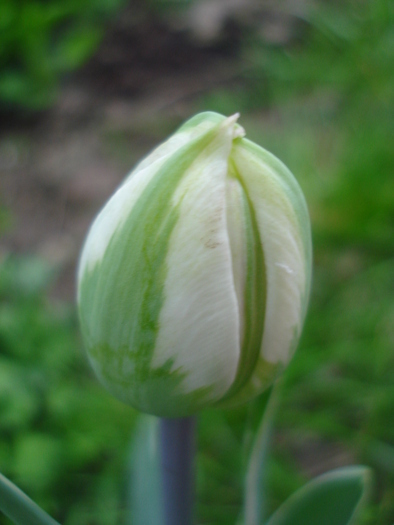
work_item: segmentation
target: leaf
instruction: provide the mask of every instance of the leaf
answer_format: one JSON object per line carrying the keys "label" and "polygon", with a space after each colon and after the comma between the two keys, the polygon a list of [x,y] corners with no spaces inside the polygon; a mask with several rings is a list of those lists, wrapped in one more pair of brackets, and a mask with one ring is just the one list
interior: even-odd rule
{"label": "leaf", "polygon": [[17,525],[60,525],[47,514],[35,503],[29,498],[17,487],[1,474],[0,475],[0,508],[4,514],[12,520]]}
{"label": "leaf", "polygon": [[276,393],[279,387],[272,387],[265,392],[261,397],[263,405],[262,407],[263,413],[257,430],[256,437],[253,443],[247,468],[245,484],[244,525],[257,525],[261,523],[264,510],[264,475],[268,450],[271,434],[273,417],[277,404],[277,397]]}
{"label": "leaf", "polygon": [[60,41],[55,51],[53,65],[60,71],[71,71],[79,67],[91,56],[98,45],[102,37],[102,32],[100,28],[96,27],[85,27],[73,27]]}
{"label": "leaf", "polygon": [[48,434],[35,431],[29,431],[16,437],[13,448],[14,458],[13,473],[20,483],[26,486],[31,486],[40,491],[49,490],[60,477],[59,473],[64,469],[62,441]]}
{"label": "leaf", "polygon": [[[43,259],[34,256],[24,257],[17,257],[8,253],[1,262],[0,269],[0,293],[5,293],[8,295],[28,296],[37,295],[43,292],[49,285],[54,278],[56,274],[55,268]],[[0,84],[0,92],[1,90],[1,82]]]}
{"label": "leaf", "polygon": [[143,415],[137,428],[133,445],[130,470],[130,487],[128,500],[130,507],[128,525],[162,525],[163,519],[160,464],[159,441],[158,427],[159,419],[153,416],[147,416]]}
{"label": "leaf", "polygon": [[318,477],[307,484],[291,496],[270,518],[266,525],[346,525],[351,523],[356,516],[369,491],[371,480],[371,473],[368,468],[361,466],[353,466],[334,470]]}

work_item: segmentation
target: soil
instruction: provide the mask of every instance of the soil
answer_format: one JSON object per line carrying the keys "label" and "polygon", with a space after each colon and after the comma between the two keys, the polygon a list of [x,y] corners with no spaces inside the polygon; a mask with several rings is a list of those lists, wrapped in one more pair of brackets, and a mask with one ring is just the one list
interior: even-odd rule
{"label": "soil", "polygon": [[114,23],[96,54],[82,70],[63,81],[55,106],[42,113],[28,116],[13,114],[3,115],[0,127],[0,205],[7,211],[8,223],[0,241],[0,254],[17,253],[35,254],[48,260],[60,270],[51,293],[55,298],[73,301],[75,294],[75,275],[77,259],[86,233],[95,215],[135,163],[193,113],[196,99],[202,94],[218,86],[236,82],[239,69],[235,55],[236,39],[223,38],[213,44],[200,46],[187,31],[175,30],[153,16],[136,23],[134,12],[126,11]]}

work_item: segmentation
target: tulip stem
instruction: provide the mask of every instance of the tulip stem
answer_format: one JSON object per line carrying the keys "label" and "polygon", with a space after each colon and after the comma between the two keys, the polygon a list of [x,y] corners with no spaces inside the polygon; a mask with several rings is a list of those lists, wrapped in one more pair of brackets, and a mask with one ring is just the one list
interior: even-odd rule
{"label": "tulip stem", "polygon": [[194,510],[194,467],[195,445],[195,417],[169,419],[161,418],[160,425],[161,467],[164,504],[164,525],[192,525]]}

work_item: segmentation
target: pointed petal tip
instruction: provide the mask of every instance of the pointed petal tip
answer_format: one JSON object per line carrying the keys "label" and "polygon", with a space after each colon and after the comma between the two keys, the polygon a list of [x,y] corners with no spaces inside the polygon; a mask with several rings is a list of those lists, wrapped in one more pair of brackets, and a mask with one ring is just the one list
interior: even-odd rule
{"label": "pointed petal tip", "polygon": [[238,112],[227,118],[222,122],[222,126],[228,128],[232,128],[232,136],[233,140],[237,138],[241,138],[245,136],[247,134],[246,133],[243,127],[237,124],[237,121],[240,116],[240,112]]}
{"label": "pointed petal tip", "polygon": [[234,114],[227,118],[225,122],[234,123],[239,119],[240,115],[240,113],[238,112]]}

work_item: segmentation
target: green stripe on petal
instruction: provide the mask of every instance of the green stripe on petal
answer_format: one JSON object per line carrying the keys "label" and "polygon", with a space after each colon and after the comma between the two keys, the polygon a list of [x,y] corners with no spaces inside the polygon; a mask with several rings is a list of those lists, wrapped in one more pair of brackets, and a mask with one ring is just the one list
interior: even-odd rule
{"label": "green stripe on petal", "polygon": [[266,309],[264,333],[255,369],[247,382],[235,395],[228,404],[240,403],[259,393],[273,381],[292,357],[300,335],[310,288],[311,254],[309,220],[303,195],[292,175],[278,159],[258,146],[245,139],[235,142],[231,157],[241,175],[256,214],[256,219],[264,253],[266,273]]}
{"label": "green stripe on petal", "polygon": [[255,143],[247,139],[242,139],[242,141],[237,141],[242,147],[246,155],[251,154],[250,160],[254,159],[267,167],[273,180],[282,190],[287,199],[288,203],[287,212],[296,223],[297,232],[301,242],[303,251],[306,278],[304,283],[306,284],[303,299],[302,310],[304,319],[307,309],[311,285],[312,263],[312,245],[311,228],[308,210],[304,195],[296,179],[289,169],[274,155]]}
{"label": "green stripe on petal", "polygon": [[239,315],[234,287],[230,244],[227,229],[226,204],[226,184],[229,154],[231,149],[234,123],[230,118],[222,124],[222,131],[201,154],[185,174],[174,195],[174,202],[179,204],[180,215],[171,237],[167,258],[168,271],[164,289],[165,300],[160,315],[160,325],[153,362],[154,368],[173,356],[173,368],[187,373],[183,385],[185,393],[198,388],[212,385],[212,400],[218,399],[227,391],[234,379],[240,354],[239,333]]}
{"label": "green stripe on petal", "polygon": [[191,118],[180,127],[177,132],[180,133],[191,130],[192,132],[201,125],[205,127],[206,126],[210,127],[214,125],[215,126],[222,123],[227,118],[219,113],[212,112],[206,111],[208,112],[203,112],[198,114]]}
{"label": "green stripe on petal", "polygon": [[[82,330],[88,347],[88,354],[97,373],[110,391],[123,400],[145,411],[165,415],[180,415],[179,411],[188,413],[203,403],[211,390],[210,385],[199,388],[185,396],[179,387],[187,378],[187,372],[176,367],[173,359],[167,359],[157,367],[151,366],[160,327],[160,316],[165,300],[165,283],[168,271],[167,260],[170,240],[178,221],[182,199],[174,204],[174,196],[185,174],[205,149],[209,150],[223,131],[220,126],[215,126],[168,157],[139,195],[128,215],[112,235],[101,258],[96,258],[93,265],[85,263],[80,271],[80,281],[79,306]],[[105,217],[106,209],[101,213],[102,229],[106,220],[111,221],[111,216]],[[95,241],[88,238],[87,245]],[[118,191],[125,191],[125,185]],[[223,138],[231,143],[231,138]]]}
{"label": "green stripe on petal", "polygon": [[215,403],[228,407],[247,400],[269,386],[292,357],[300,335],[308,301],[311,276],[311,238],[307,208],[299,186],[287,168],[271,154],[243,137],[245,131],[236,123],[237,115],[227,118],[219,114],[206,112],[192,118],[137,166],[101,212],[91,228],[80,260],[78,297],[82,330],[92,364],[97,374],[112,393],[124,401],[144,411],[165,417],[179,417]]}
{"label": "green stripe on petal", "polygon": [[243,319],[244,327],[241,350],[241,356],[235,380],[230,389],[223,398],[224,402],[242,388],[254,372],[261,348],[264,328],[266,292],[264,256],[255,213],[252,202],[242,179],[235,165],[232,161],[229,166],[229,175],[234,177],[238,182],[241,193],[244,222],[244,234],[246,241],[246,277],[244,287],[244,297],[241,315]]}

